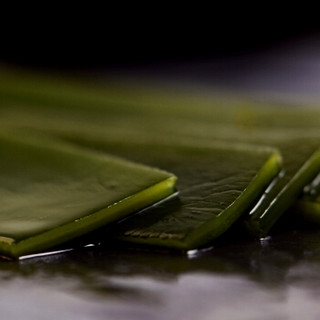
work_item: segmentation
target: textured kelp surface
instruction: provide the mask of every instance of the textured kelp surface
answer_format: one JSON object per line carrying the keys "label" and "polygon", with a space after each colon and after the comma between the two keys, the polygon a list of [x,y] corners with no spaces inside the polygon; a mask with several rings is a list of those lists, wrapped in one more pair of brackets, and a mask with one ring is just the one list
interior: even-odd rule
{"label": "textured kelp surface", "polygon": [[[271,146],[279,149],[283,155],[284,169],[279,178],[272,185],[259,203],[260,204],[251,214],[248,221],[249,230],[258,236],[265,236],[285,210],[289,208],[302,191],[305,184],[309,183],[319,172],[319,157],[314,156],[319,147],[319,127],[320,111],[312,108],[301,109],[293,106],[268,105],[247,99],[204,96],[199,96],[186,93],[182,94],[145,87],[107,82],[96,85],[85,83],[36,76],[11,72],[0,81],[0,91],[3,101],[0,121],[5,126],[11,126],[25,130],[35,130],[52,134],[90,147],[103,149],[105,140],[124,140],[160,143],[174,140],[176,144],[187,142],[191,145],[197,144],[199,140],[207,141],[220,140]],[[299,208],[303,215],[303,204]],[[276,203],[271,201],[277,197]]]}
{"label": "textured kelp surface", "polygon": [[112,227],[114,236],[123,240],[143,244],[182,249],[189,249],[207,245],[231,227],[241,216],[249,211],[281,168],[281,158],[278,152],[272,149],[228,144],[209,144],[202,146],[177,145],[173,144],[153,145],[120,142],[116,145],[109,145],[105,142],[104,149],[137,160],[160,167],[175,173],[179,178],[177,186],[179,192],[178,196],[143,212],[120,224]]}

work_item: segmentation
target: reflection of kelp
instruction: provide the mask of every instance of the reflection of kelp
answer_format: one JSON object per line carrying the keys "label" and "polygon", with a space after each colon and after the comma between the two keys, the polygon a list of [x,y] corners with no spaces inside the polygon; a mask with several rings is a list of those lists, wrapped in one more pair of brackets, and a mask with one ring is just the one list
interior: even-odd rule
{"label": "reflection of kelp", "polygon": [[[319,263],[319,232],[301,230],[277,235],[267,242],[261,243],[257,241],[241,242],[214,248],[205,252],[197,252],[196,256],[143,251],[131,251],[126,248],[116,247],[112,243],[113,248],[104,245],[76,250],[68,253],[28,260],[7,262],[0,265],[0,275],[1,281],[9,280],[13,277],[31,278],[32,281],[47,282],[55,281],[62,282],[67,279],[73,283],[72,288],[97,296],[130,297],[136,300],[143,298],[146,292],[140,291],[139,287],[127,286],[124,281],[118,285],[116,280],[120,277],[129,278],[139,277],[156,279],[174,286],[181,275],[193,273],[206,273],[214,275],[230,275],[244,277],[265,286],[283,287],[288,285],[292,282],[302,281],[302,276],[297,273],[304,266],[307,271],[309,266]],[[319,286],[320,280],[317,276],[315,282]]]}
{"label": "reflection of kelp", "polygon": [[[136,141],[154,143],[174,140],[174,143],[184,142],[195,145],[200,140],[211,141],[215,139],[276,146],[284,154],[284,175],[264,198],[259,207],[250,217],[249,225],[254,234],[264,236],[281,215],[293,202],[302,190],[303,185],[309,183],[319,171],[320,163],[318,156],[314,157],[312,162],[307,162],[315,151],[319,148],[319,127],[320,111],[309,108],[303,109],[292,107],[267,106],[243,99],[209,98],[187,94],[174,94],[150,88],[139,88],[133,85],[123,86],[110,83],[97,86],[51,79],[24,74],[4,73],[0,83],[0,92],[3,102],[1,109],[1,125],[50,133],[92,147],[106,148],[106,140],[112,141],[116,144],[120,141]],[[313,213],[318,215],[318,206],[312,206]],[[303,202],[299,207],[302,214],[305,207]],[[307,170],[298,171],[307,163]],[[271,202],[276,196],[277,200],[269,207]]]}

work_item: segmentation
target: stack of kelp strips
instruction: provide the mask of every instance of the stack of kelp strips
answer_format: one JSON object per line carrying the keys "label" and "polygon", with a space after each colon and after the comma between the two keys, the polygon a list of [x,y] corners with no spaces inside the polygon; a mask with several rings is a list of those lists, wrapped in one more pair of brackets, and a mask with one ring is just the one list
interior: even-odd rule
{"label": "stack of kelp strips", "polygon": [[15,258],[45,251],[101,228],[109,241],[152,249],[159,248],[183,251],[211,246],[219,238],[236,225],[252,237],[265,238],[284,214],[320,225],[320,109],[309,107],[266,105],[243,98],[216,95],[206,96],[117,81],[77,80],[18,71],[2,68],[0,76],[0,200],[0,255]]}

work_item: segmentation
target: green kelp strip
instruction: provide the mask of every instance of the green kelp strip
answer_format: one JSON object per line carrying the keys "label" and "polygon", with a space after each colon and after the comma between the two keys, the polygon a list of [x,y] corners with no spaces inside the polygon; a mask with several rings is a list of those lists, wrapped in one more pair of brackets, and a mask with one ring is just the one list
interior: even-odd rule
{"label": "green kelp strip", "polygon": [[[177,146],[182,143],[192,146],[202,143],[210,144],[210,141],[214,141],[219,138],[227,145],[231,141],[239,143],[245,142],[254,145],[271,145],[276,147],[280,150],[283,157],[283,169],[276,178],[272,181],[264,194],[262,195],[254,209],[249,212],[245,224],[251,234],[259,238],[267,236],[272,228],[281,217],[295,202],[302,195],[304,187],[308,184],[316,177],[320,170],[319,147],[319,139],[317,134],[312,134],[309,136],[297,134],[291,129],[289,134],[287,130],[274,129],[270,132],[269,130],[256,130],[254,134],[250,135],[239,130],[233,126],[224,126],[224,130],[220,133],[217,129],[210,137],[210,131],[206,131],[207,137],[205,138],[184,137],[177,134],[173,143]],[[97,136],[93,134],[88,133],[86,137],[78,133],[74,134],[68,133],[65,137],[79,144],[103,150],[107,150],[105,146],[107,139],[106,135]],[[151,133],[147,136],[141,135],[140,139],[146,144],[146,150],[151,141],[156,144],[165,139],[163,136],[157,137],[155,133]],[[115,141],[116,146],[125,137],[120,134],[116,136],[108,139]],[[134,141],[138,141],[138,136],[132,135],[129,140]],[[114,152],[118,152],[115,148]],[[299,207],[303,210],[303,206]],[[315,214],[319,214],[316,210]],[[227,131],[228,135],[224,133]]]}
{"label": "green kelp strip", "polygon": [[[140,140],[148,143],[153,140],[164,142],[181,140],[193,145],[198,144],[200,140],[209,142],[216,140],[233,141],[275,147],[282,153],[284,161],[284,171],[263,196],[258,206],[247,219],[250,232],[259,237],[266,236],[285,210],[291,206],[302,191],[305,183],[309,183],[319,172],[317,157],[313,157],[319,148],[320,126],[320,110],[315,108],[301,108],[294,106],[269,105],[241,97],[208,96],[182,92],[178,93],[150,86],[139,86],[131,83],[88,83],[32,74],[6,71],[0,77],[0,94],[2,103],[0,107],[0,125],[47,133],[91,147],[101,144],[107,139],[118,141],[122,139],[130,141]],[[303,206],[299,206],[303,214]]]}
{"label": "green kelp strip", "polygon": [[316,225],[320,225],[320,197],[314,198],[303,197],[303,199],[297,201],[293,208],[296,212],[297,217],[305,221]]}
{"label": "green kelp strip", "polygon": [[298,218],[310,223],[317,225],[320,225],[320,173],[311,183],[304,188],[304,193],[303,197],[298,200],[292,208],[296,214]]}
{"label": "green kelp strip", "polygon": [[42,251],[93,230],[103,225],[125,217],[134,212],[161,200],[167,197],[175,191],[176,177],[170,173],[124,160],[116,157],[87,150],[52,140],[41,139],[23,134],[17,137],[11,134],[0,132],[0,196],[1,200],[0,217],[0,254],[15,257],[35,252]]}
{"label": "green kelp strip", "polygon": [[163,144],[129,143],[121,142],[109,144],[105,141],[99,148],[137,161],[141,161],[150,165],[159,166],[176,174],[179,178],[177,185],[179,192],[178,196],[134,216],[113,227],[111,231],[114,237],[132,243],[185,250],[205,246],[228,230],[240,217],[249,212],[268,185],[281,169],[281,158],[278,152],[269,148],[262,148],[229,143],[214,143],[196,146],[171,144]]}
{"label": "green kelp strip", "polygon": [[[268,191],[260,200],[255,208],[250,213],[250,215],[246,222],[246,225],[253,234],[261,237],[265,237],[271,228],[278,220],[286,210],[290,208],[297,200],[300,197],[305,186],[310,183],[320,170],[320,151],[317,151],[312,155],[292,177],[290,175],[286,177],[286,172],[284,172],[274,182]],[[300,216],[305,219],[310,216],[318,216],[317,212],[320,213],[315,199],[310,200],[304,199],[303,201],[299,199],[300,207]],[[268,200],[267,197],[271,197]]]}

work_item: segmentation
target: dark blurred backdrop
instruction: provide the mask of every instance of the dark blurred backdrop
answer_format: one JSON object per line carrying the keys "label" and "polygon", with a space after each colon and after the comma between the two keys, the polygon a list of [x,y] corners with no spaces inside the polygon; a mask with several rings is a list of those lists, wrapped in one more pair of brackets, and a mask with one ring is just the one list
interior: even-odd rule
{"label": "dark blurred backdrop", "polygon": [[199,24],[196,20],[189,19],[188,24],[177,21],[174,26],[165,19],[153,21],[152,17],[145,21],[125,20],[116,20],[108,21],[108,17],[96,24],[92,24],[94,18],[83,20],[81,25],[71,23],[67,26],[58,19],[51,23],[49,29],[47,21],[38,22],[30,26],[28,22],[20,24],[18,28],[10,28],[8,39],[1,39],[0,62],[7,64],[37,68],[71,69],[134,65],[150,63],[197,60],[229,56],[265,50],[283,43],[293,41],[298,38],[314,34],[319,31],[315,26],[310,27],[292,24],[281,23],[275,24],[272,19],[264,20],[259,22],[259,17],[252,23],[245,22],[245,18],[236,20],[220,19],[216,20],[213,15],[212,19]]}

